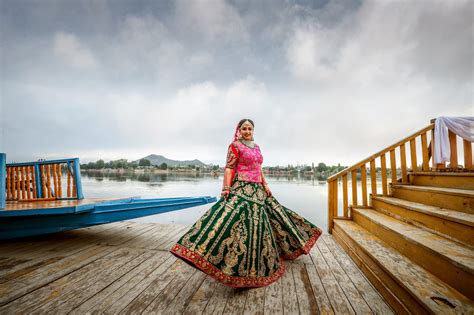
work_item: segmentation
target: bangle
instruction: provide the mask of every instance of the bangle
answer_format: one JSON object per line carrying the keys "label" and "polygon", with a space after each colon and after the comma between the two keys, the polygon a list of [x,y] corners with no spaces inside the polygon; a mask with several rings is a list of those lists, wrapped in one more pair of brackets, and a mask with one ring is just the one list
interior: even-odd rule
{"label": "bangle", "polygon": [[230,190],[230,186],[226,185],[224,185],[222,190]]}

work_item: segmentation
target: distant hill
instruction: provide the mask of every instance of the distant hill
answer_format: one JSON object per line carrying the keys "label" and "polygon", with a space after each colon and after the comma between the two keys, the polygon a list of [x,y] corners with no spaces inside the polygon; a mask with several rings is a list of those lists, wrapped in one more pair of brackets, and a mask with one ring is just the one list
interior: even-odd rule
{"label": "distant hill", "polygon": [[[173,166],[173,167],[182,165],[183,166],[191,165],[196,166],[201,166],[199,167],[207,166],[206,164],[196,159],[192,160],[183,160],[185,161],[173,160],[169,159],[161,155],[152,154],[145,157],[143,158],[150,161],[152,165],[158,166],[165,162],[168,166]],[[138,159],[137,162],[139,161]]]}

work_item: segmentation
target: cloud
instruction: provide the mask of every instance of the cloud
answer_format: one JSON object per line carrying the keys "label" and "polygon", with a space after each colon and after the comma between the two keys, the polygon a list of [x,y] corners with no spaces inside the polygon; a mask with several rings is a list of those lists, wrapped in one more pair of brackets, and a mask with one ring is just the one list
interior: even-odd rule
{"label": "cloud", "polygon": [[249,37],[248,31],[241,16],[235,6],[230,5],[227,1],[223,0],[205,1],[196,1],[176,0],[176,14],[177,22],[184,31],[193,33],[197,35],[199,39],[208,41],[237,42],[247,41]]}
{"label": "cloud", "polygon": [[98,62],[95,58],[91,51],[73,34],[62,32],[57,32],[54,37],[54,51],[56,55],[63,59],[69,66],[80,69],[86,69],[95,68],[98,66]]}
{"label": "cloud", "polygon": [[472,45],[473,40],[472,13],[473,3],[469,1],[446,2],[442,1],[395,2],[365,1],[359,9],[349,15],[345,15],[343,20],[337,25],[322,25],[317,18],[295,19],[287,44],[287,59],[290,71],[295,78],[324,84],[328,79],[332,82],[355,82],[366,85],[376,84],[388,80],[405,80],[417,76],[422,76],[432,81],[442,81],[453,80],[460,83],[472,79],[474,49]]}
{"label": "cloud", "polygon": [[[16,161],[23,157],[80,154],[86,158],[138,158],[150,153],[163,154],[172,158],[198,158],[210,161],[222,161],[237,121],[245,116],[256,121],[256,138],[264,152],[266,165],[319,162],[351,164],[425,126],[435,117],[473,115],[473,38],[472,1],[350,1],[342,0],[320,1],[177,1],[94,3],[83,1],[71,3],[62,1],[26,6],[11,2],[0,14],[6,31],[2,33],[2,41],[9,50],[2,51],[1,101],[2,107],[3,146]],[[55,141],[46,136],[38,140],[31,134],[54,135]]]}

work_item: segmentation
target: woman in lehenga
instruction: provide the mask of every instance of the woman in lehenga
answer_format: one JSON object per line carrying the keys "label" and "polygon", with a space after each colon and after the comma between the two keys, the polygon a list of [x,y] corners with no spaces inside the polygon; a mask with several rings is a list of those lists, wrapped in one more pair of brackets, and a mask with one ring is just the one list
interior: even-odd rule
{"label": "woman in lehenga", "polygon": [[279,279],[285,271],[284,259],[291,260],[309,252],[323,231],[299,215],[283,206],[274,198],[265,179],[261,166],[263,159],[259,146],[253,142],[254,122],[249,119],[243,119],[237,125],[234,136],[234,141],[229,145],[221,197],[178,241],[170,250],[173,254],[227,286],[238,288],[266,286]]}

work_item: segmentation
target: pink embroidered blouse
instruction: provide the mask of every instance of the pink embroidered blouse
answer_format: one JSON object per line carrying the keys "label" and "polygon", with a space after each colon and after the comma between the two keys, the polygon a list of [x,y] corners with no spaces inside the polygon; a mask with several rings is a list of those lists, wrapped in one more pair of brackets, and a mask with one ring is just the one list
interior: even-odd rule
{"label": "pink embroidered blouse", "polygon": [[226,168],[234,169],[235,175],[240,180],[250,182],[255,182],[262,183],[261,165],[263,161],[263,157],[259,147],[256,143],[254,148],[250,148],[239,141],[234,141],[229,147],[227,157]]}

